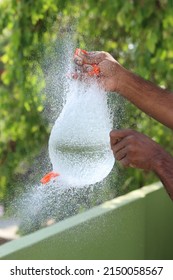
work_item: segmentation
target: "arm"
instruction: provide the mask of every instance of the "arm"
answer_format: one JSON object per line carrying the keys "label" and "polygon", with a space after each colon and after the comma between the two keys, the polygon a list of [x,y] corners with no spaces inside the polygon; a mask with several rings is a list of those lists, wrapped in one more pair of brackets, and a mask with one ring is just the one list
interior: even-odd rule
{"label": "arm", "polygon": [[161,157],[159,161],[157,162],[153,168],[153,170],[160,179],[163,184],[165,187],[167,191],[167,192],[172,200],[173,200],[173,157],[171,156],[163,150],[162,149]]}
{"label": "arm", "polygon": [[172,93],[157,86],[130,72],[125,69],[121,69],[119,81],[117,86],[117,90],[123,96],[134,104],[140,109],[163,124],[172,129],[173,129],[173,95]]}
{"label": "arm", "polygon": [[83,75],[87,75],[87,71],[91,71],[91,65],[94,64],[98,65],[100,69],[99,81],[105,89],[107,91],[118,92],[127,99],[143,111],[160,122],[172,129],[173,129],[173,94],[164,89],[160,88],[155,85],[132,73],[126,69],[121,66],[109,53],[103,52],[85,52],[79,51],[75,57],[75,61],[81,68]]}
{"label": "arm", "polygon": [[132,167],[139,168],[144,170],[153,171],[160,179],[165,187],[167,192],[173,201],[173,157],[169,154],[158,144],[146,136],[130,129],[123,129],[121,130],[113,130],[110,134],[111,148],[113,152],[116,159],[125,167]]}

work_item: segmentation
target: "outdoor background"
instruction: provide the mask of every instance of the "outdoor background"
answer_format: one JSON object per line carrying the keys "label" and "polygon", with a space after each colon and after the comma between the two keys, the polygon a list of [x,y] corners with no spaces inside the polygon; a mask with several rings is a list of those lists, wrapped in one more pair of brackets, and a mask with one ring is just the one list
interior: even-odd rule
{"label": "outdoor background", "polygon": [[[108,0],[88,0],[84,1],[52,0],[0,0],[0,204],[8,207],[8,202],[17,193],[23,191],[26,180],[38,181],[44,173],[40,173],[35,179],[31,177],[35,160],[39,161],[43,153],[47,148],[47,144],[51,128],[51,124],[45,116],[44,107],[46,96],[45,92],[46,84],[46,72],[43,57],[49,57],[51,46],[55,45],[61,48],[60,42],[64,40],[68,33],[72,36],[76,47],[92,50],[103,50],[111,53],[123,66],[141,76],[163,87],[173,90],[173,1],[167,0]],[[171,131],[144,114],[132,105],[120,98],[120,114],[122,106],[126,112],[123,120],[119,126],[132,128],[149,136],[162,145],[166,150],[171,152],[173,147],[172,135]],[[158,180],[154,174],[131,168],[125,170],[118,166],[121,185],[119,189],[119,194],[123,194]],[[113,175],[110,183],[113,189],[117,177]]]}

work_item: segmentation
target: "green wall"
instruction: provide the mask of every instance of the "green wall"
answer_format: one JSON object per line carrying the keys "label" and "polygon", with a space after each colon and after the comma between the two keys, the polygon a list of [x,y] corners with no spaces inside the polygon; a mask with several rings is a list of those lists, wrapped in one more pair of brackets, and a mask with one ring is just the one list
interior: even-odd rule
{"label": "green wall", "polygon": [[43,229],[14,241],[8,243],[0,247],[0,259],[64,259],[99,259],[97,260],[106,259],[173,259],[173,245],[172,241],[173,233],[173,204],[163,188],[160,184],[155,184],[135,191],[107,202],[101,205],[51,226]]}

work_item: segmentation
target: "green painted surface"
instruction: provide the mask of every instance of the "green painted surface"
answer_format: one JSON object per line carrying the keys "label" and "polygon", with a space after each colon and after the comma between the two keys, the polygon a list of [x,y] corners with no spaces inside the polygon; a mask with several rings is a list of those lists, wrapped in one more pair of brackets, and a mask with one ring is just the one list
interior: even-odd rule
{"label": "green painted surface", "polygon": [[146,200],[146,208],[147,212],[146,216],[147,224],[147,230],[146,259],[169,259],[173,260],[173,241],[172,243],[173,237],[173,202],[169,198],[164,189],[162,189],[158,192],[152,192],[147,195]]}
{"label": "green painted surface", "polygon": [[34,233],[3,245],[0,248],[0,259],[85,259],[163,259],[173,259],[173,246],[171,242],[173,234],[173,204],[161,186],[156,184],[130,193],[126,195],[107,202],[84,213],[65,220],[47,228],[38,231]]}

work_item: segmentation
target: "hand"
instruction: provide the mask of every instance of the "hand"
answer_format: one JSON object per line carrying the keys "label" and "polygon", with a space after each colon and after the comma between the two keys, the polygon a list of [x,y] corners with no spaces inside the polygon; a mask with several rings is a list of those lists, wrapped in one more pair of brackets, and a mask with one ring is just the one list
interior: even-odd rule
{"label": "hand", "polygon": [[162,158],[162,155],[165,153],[161,146],[146,136],[138,132],[134,131],[130,129],[123,129],[121,130],[112,130],[110,133],[110,138],[111,148],[113,152],[116,159],[125,167],[133,167],[142,169],[156,171],[158,166],[159,165]]}
{"label": "hand", "polygon": [[74,62],[78,65],[78,69],[80,69],[81,73],[82,74],[78,74],[79,79],[80,78],[84,78],[88,76],[87,74],[92,70],[92,65],[98,65],[100,72],[98,76],[97,74],[98,82],[102,84],[103,88],[107,91],[116,91],[118,88],[118,81],[120,77],[121,71],[123,68],[109,53],[101,51],[89,52],[84,51],[79,49],[77,49],[77,51],[74,56]]}

